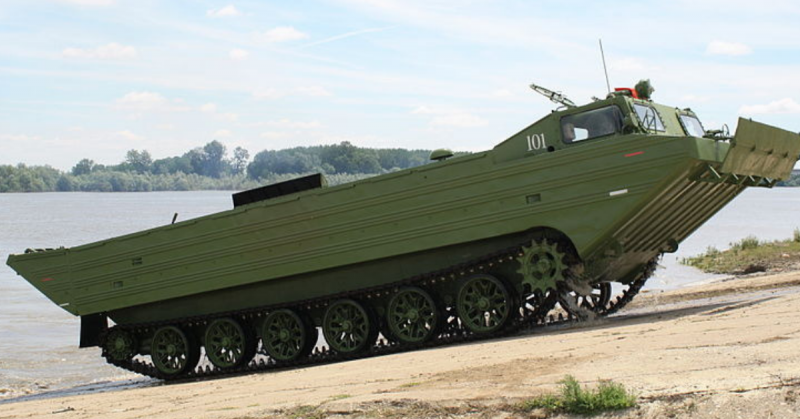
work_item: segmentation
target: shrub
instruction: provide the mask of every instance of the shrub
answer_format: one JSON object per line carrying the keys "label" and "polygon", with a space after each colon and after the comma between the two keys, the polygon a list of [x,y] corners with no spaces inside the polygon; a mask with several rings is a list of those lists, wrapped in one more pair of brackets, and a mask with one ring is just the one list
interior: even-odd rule
{"label": "shrub", "polygon": [[554,395],[550,394],[537,397],[524,402],[519,407],[527,411],[538,408],[561,412],[594,415],[605,411],[626,409],[636,406],[636,396],[632,394],[622,385],[611,381],[601,381],[595,390],[591,390],[582,386],[573,376],[566,376],[561,382],[561,389],[560,394]]}

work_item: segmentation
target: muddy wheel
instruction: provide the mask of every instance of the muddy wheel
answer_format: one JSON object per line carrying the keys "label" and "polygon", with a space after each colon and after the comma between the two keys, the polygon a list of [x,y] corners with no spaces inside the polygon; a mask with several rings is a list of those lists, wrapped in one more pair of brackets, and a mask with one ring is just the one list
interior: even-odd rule
{"label": "muddy wheel", "polygon": [[335,302],[328,307],[325,313],[322,328],[325,339],[332,350],[344,354],[357,353],[370,347],[375,341],[377,337],[377,326],[365,307],[353,300],[343,299]]}
{"label": "muddy wheel", "polygon": [[514,305],[510,291],[499,279],[487,274],[479,274],[467,278],[461,283],[456,301],[456,311],[464,327],[475,333],[482,334],[495,332],[507,324],[511,317],[512,309]]}
{"label": "muddy wheel", "polygon": [[166,326],[158,329],[155,333],[152,339],[151,350],[151,355],[153,363],[158,370],[160,372],[167,377],[174,377],[189,372],[196,366],[199,359],[199,347],[191,336],[187,334],[179,328],[174,326]]}
{"label": "muddy wheel", "polygon": [[264,349],[270,357],[277,361],[291,361],[299,358],[308,355],[316,342],[317,336],[316,328],[312,328],[297,314],[293,311],[288,309],[283,309],[272,312],[267,316],[261,329],[262,337],[262,344]]}
{"label": "muddy wheel", "polygon": [[211,362],[217,367],[222,368],[233,368],[244,364],[250,361],[254,354],[255,339],[237,322],[230,318],[222,318],[213,321],[207,327],[205,333],[205,346],[206,354]]}
{"label": "muddy wheel", "polygon": [[428,340],[435,336],[440,324],[440,316],[433,298],[425,290],[415,287],[406,287],[401,289],[391,297],[388,304],[386,318],[387,325],[392,337],[401,343],[420,343]]}
{"label": "muddy wheel", "polygon": [[103,345],[106,356],[115,361],[123,361],[132,359],[137,352],[137,342],[134,336],[129,332],[125,330],[117,328],[112,328],[107,335]]}
{"label": "muddy wheel", "polygon": [[589,312],[599,314],[603,314],[608,307],[611,297],[611,283],[592,284],[592,292],[587,295],[580,295],[574,291],[566,290],[562,290],[558,295],[558,301],[562,308],[571,314],[580,317],[584,317]]}
{"label": "muddy wheel", "polygon": [[549,312],[554,308],[558,302],[558,292],[554,290],[543,292],[538,291],[525,296],[521,310],[521,314],[535,321],[544,320]]}

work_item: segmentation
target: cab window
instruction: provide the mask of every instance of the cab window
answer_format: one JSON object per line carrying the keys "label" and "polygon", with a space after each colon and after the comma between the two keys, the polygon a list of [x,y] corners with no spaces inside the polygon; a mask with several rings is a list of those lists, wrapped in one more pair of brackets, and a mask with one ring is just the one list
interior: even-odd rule
{"label": "cab window", "polygon": [[649,131],[654,131],[661,132],[665,131],[665,126],[659,114],[652,106],[636,103],[634,103],[633,107],[638,118],[642,126]]}
{"label": "cab window", "polygon": [[565,143],[572,143],[605,136],[621,132],[622,126],[622,113],[616,105],[606,107],[566,116],[561,119],[562,138]]}
{"label": "cab window", "polygon": [[679,116],[682,125],[687,135],[695,137],[703,137],[705,134],[705,130],[699,120],[696,116],[684,114],[680,114]]}

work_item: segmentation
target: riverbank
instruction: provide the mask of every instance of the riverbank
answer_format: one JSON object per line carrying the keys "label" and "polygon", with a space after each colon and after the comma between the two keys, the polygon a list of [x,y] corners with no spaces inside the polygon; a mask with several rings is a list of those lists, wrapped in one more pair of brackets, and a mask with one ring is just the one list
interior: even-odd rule
{"label": "riverbank", "polygon": [[773,273],[793,271],[800,269],[800,229],[795,229],[793,239],[769,241],[763,241],[754,236],[748,236],[735,243],[731,243],[730,248],[721,251],[711,245],[702,253],[694,256],[683,258],[681,263],[701,270],[708,273],[740,275],[761,272],[769,272]]}
{"label": "riverbank", "polygon": [[640,406],[612,417],[796,417],[800,409],[797,401],[800,364],[796,351],[800,338],[800,272],[775,275],[737,278],[673,291],[643,293],[622,314],[590,323],[540,330],[533,333],[498,340],[433,349],[310,368],[206,381],[123,389],[99,394],[52,396],[0,404],[0,418],[72,418],[101,417],[109,419],[147,418],[214,418],[431,417],[546,417],[545,412],[519,412],[519,403],[537,395],[555,390],[565,375],[572,375],[585,385],[595,385],[599,380],[612,379],[637,393]]}

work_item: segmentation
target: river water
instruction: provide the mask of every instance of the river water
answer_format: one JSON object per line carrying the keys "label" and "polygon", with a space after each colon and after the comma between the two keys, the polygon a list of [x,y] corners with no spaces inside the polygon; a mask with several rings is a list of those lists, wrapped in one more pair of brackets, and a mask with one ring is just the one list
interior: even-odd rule
{"label": "river water", "polygon": [[[91,389],[122,385],[148,385],[151,380],[127,373],[105,363],[98,348],[78,349],[79,319],[58,308],[4,264],[8,254],[22,252],[27,248],[68,247],[168,224],[177,211],[179,221],[232,208],[231,192],[204,191],[197,192],[0,194],[0,295],[0,401],[22,395],[69,389]],[[679,264],[679,258],[698,254],[711,245],[723,250],[732,242],[752,234],[765,240],[789,238],[800,223],[800,188],[778,188],[770,190],[753,188],[746,191],[687,239],[676,253],[664,256],[655,276],[647,283],[649,289],[670,289],[716,277]]]}

